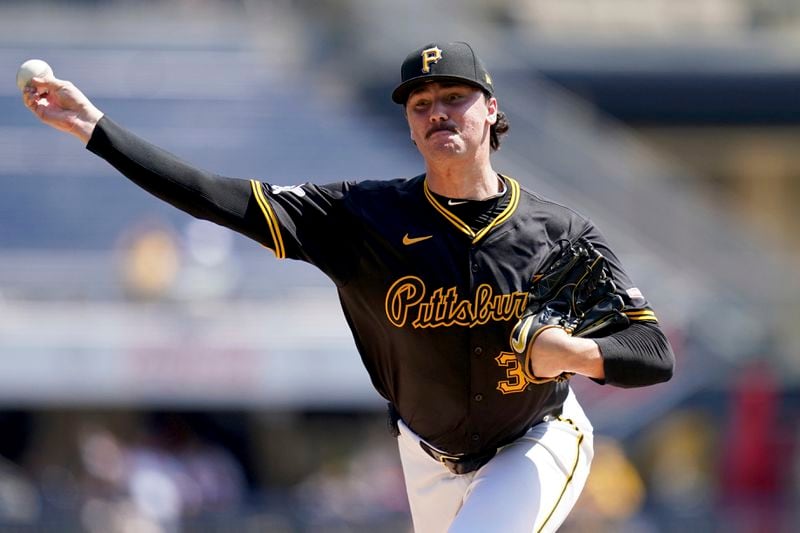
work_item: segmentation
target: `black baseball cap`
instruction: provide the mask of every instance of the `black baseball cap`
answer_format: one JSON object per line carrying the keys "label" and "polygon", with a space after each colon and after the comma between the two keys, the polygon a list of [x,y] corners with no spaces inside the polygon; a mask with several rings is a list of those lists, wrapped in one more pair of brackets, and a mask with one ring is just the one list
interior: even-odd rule
{"label": "black baseball cap", "polygon": [[392,93],[392,100],[399,104],[405,104],[411,92],[424,83],[432,81],[450,81],[472,85],[481,89],[490,95],[494,93],[491,77],[482,62],[477,56],[470,45],[465,42],[451,42],[449,43],[430,43],[410,53],[406,58],[401,67],[401,82]]}

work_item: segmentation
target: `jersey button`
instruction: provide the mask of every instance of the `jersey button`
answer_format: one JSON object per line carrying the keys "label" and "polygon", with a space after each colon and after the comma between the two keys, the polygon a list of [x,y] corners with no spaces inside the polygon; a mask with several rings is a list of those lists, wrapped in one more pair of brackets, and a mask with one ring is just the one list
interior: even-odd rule
{"label": "jersey button", "polygon": [[474,441],[476,441],[480,440],[480,435],[476,433],[475,433],[471,435],[471,439]]}
{"label": "jersey button", "polygon": [[475,347],[473,351],[476,356],[481,356],[483,352],[483,351],[482,347],[478,346],[476,347]]}
{"label": "jersey button", "polygon": [[473,398],[477,402],[478,402],[482,401],[483,397],[484,396],[480,393],[476,393]]}
{"label": "jersey button", "polygon": [[478,264],[472,264],[471,268],[472,272],[478,272],[479,268],[480,268]]}

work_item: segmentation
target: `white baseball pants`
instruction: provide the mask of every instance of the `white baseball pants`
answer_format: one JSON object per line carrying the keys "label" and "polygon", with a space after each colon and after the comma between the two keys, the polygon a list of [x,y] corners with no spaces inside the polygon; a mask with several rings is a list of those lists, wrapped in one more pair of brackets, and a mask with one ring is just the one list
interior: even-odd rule
{"label": "white baseball pants", "polygon": [[525,435],[498,450],[497,455],[481,468],[469,474],[455,475],[423,451],[419,444],[420,439],[400,419],[398,443],[415,533],[488,533],[495,532],[510,533],[553,532],[562,524],[578,499],[588,476],[593,455],[593,429],[571,389],[561,416],[546,420],[532,427]]}

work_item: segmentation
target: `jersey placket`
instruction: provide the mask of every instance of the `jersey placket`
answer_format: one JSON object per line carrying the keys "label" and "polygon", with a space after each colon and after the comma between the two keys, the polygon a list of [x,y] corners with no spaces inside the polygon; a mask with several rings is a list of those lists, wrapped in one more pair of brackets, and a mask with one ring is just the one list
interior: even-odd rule
{"label": "jersey placket", "polygon": [[[482,326],[470,328],[469,339],[470,344],[469,365],[469,395],[466,399],[469,413],[467,419],[471,421],[467,431],[469,432],[471,453],[476,453],[482,449],[485,436],[482,432],[480,421],[486,420],[489,415],[487,397],[487,378],[491,373],[486,371],[486,367],[493,357],[491,353],[492,348]],[[482,282],[482,271],[485,267],[479,260],[479,250],[480,244],[472,243],[469,250],[470,284],[470,292],[473,296]]]}
{"label": "jersey placket", "polygon": [[[496,289],[496,285],[491,278],[486,276],[484,270],[488,267],[479,260],[481,247],[486,237],[495,229],[512,216],[519,202],[519,184],[514,180],[506,177],[511,196],[508,205],[494,220],[476,232],[466,223],[440,203],[430,191],[426,181],[424,185],[425,196],[431,204],[446,220],[471,239],[468,249],[469,267],[469,286],[470,296],[474,298],[477,291],[482,284],[487,284]],[[491,416],[490,403],[487,396],[492,392],[489,381],[492,372],[487,371],[487,366],[496,354],[488,353],[495,349],[483,326],[470,328],[469,375],[470,380],[466,402],[468,412],[466,419],[474,421],[488,421]],[[470,453],[474,453],[482,450],[485,439],[480,423],[471,422],[470,426],[466,428],[469,438]]]}

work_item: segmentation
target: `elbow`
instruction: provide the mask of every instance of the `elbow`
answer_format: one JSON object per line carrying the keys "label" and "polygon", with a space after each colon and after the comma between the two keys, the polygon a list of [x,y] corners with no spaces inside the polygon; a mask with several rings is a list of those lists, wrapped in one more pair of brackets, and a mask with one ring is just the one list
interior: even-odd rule
{"label": "elbow", "polygon": [[652,378],[653,380],[651,384],[663,383],[671,380],[674,374],[675,365],[674,356],[663,360],[652,368]]}
{"label": "elbow", "polygon": [[654,329],[650,335],[649,342],[641,344],[638,350],[630,352],[638,355],[628,358],[624,357],[607,360],[605,366],[607,383],[626,388],[645,387],[669,381],[675,373],[675,356],[669,342],[662,332]]}
{"label": "elbow", "polygon": [[602,345],[601,352],[604,358],[605,383],[627,388],[642,387],[663,383],[672,379],[675,371],[675,359],[673,351],[667,338],[656,326],[643,324],[633,327],[625,333],[618,335],[616,339],[610,338],[599,341]]}
{"label": "elbow", "polygon": [[660,353],[661,357],[657,358],[657,362],[653,366],[653,371],[655,380],[653,384],[666,382],[672,379],[675,369],[675,354],[669,341],[662,331],[658,330],[659,335]]}
{"label": "elbow", "polygon": [[659,331],[660,342],[656,343],[658,347],[649,359],[647,365],[647,369],[643,374],[647,376],[646,383],[642,383],[641,386],[653,385],[670,381],[674,375],[675,367],[675,358],[674,353],[670,344],[666,337]]}

